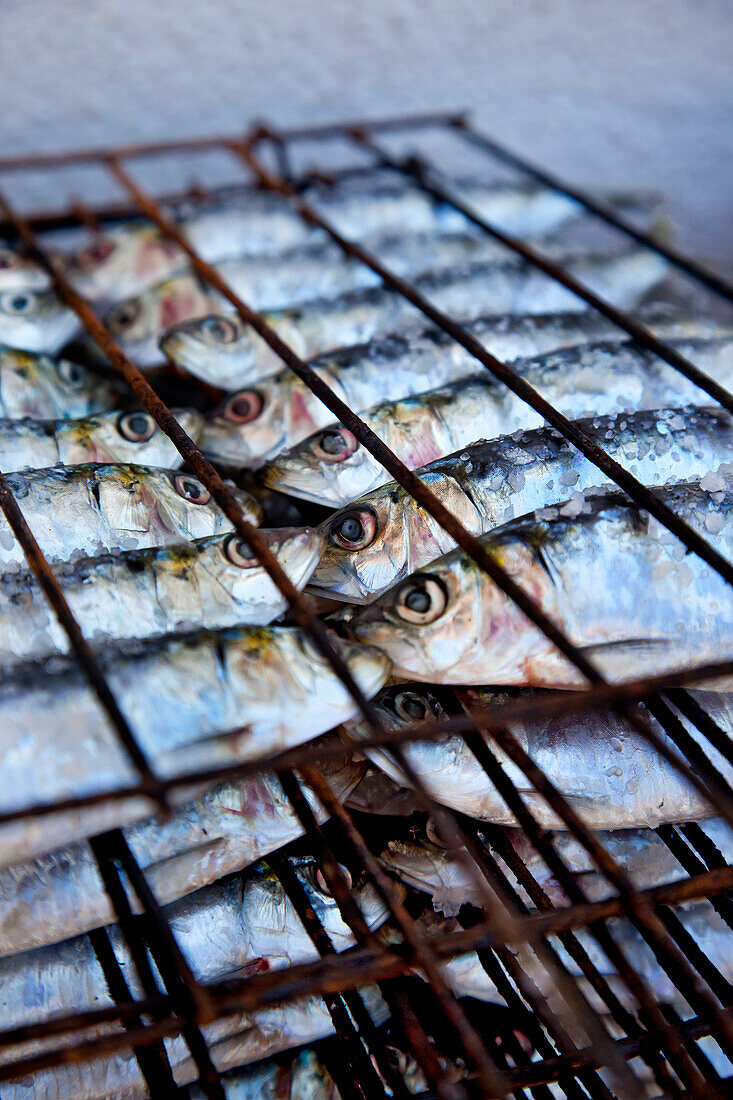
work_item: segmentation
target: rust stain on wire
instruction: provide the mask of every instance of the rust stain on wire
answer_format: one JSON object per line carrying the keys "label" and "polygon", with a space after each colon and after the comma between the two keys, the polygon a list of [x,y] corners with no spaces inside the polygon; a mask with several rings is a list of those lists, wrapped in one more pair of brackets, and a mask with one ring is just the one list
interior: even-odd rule
{"label": "rust stain on wire", "polygon": [[[627,877],[503,725],[513,713],[527,712],[527,703],[444,725],[468,736],[470,748],[508,802],[517,797],[516,788],[497,765],[495,774],[488,747],[475,732],[486,728],[564,821],[620,894],[606,902],[590,904],[576,887],[549,840],[526,810],[523,817],[537,849],[565,885],[572,903],[567,909],[486,921],[462,933],[436,939],[419,936],[389,894],[388,881],[348,815],[313,766],[320,753],[303,749],[242,765],[199,772],[160,781],[141,771],[142,783],[77,799],[0,814],[0,822],[146,792],[162,799],[169,790],[206,778],[254,774],[267,766],[298,767],[341,825],[401,925],[406,941],[402,951],[374,945],[356,920],[348,885],[324,848],[324,873],[363,943],[344,956],[206,987],[204,993],[175,954],[178,947],[129,850],[118,852],[140,895],[159,941],[158,952],[176,989],[177,1012],[183,1019],[165,1019],[164,1012],[176,1009],[169,995],[73,1015],[45,1026],[55,1035],[93,1026],[96,1021],[122,1019],[130,1029],[102,1039],[89,1039],[70,1049],[47,1052],[0,1067],[0,1079],[131,1045],[137,1050],[185,1030],[193,1018],[219,1018],[245,1006],[253,1008],[315,991],[339,995],[366,982],[402,975],[416,957],[435,989],[442,990],[436,961],[469,950],[502,949],[507,943],[542,945],[546,935],[570,933],[575,928],[599,928],[599,922],[622,915],[630,917],[693,1007],[711,1017],[728,1045],[733,1035],[730,1017],[705,991],[697,992],[696,979],[675,940],[688,946],[701,974],[715,977],[672,913],[662,919],[654,911],[687,898],[716,896],[733,885],[733,868],[715,866],[709,871],[652,891],[635,891]],[[516,375],[477,344],[478,353],[464,341],[467,334],[451,319],[433,310],[408,282],[398,279],[356,243],[343,239],[298,196],[296,186],[265,172],[252,150],[261,141],[274,142],[282,172],[289,171],[288,143],[307,140],[351,139],[369,146],[385,164],[391,160],[367,133],[403,132],[436,126],[470,137],[464,115],[445,113],[275,132],[262,126],[241,143],[222,137],[0,159],[0,170],[103,162],[132,197],[136,206],[189,254],[195,270],[233,304],[243,318],[584,674],[594,687],[576,696],[562,692],[555,712],[592,705],[601,700],[627,705],[661,685],[676,686],[673,702],[715,744],[724,744],[725,735],[678,685],[695,681],[695,670],[627,685],[607,685],[550,620],[546,619],[472,538],[365,424],[327,388],[308,366],[201,260],[173,224],[122,167],[121,160],[228,147],[248,160],[260,184],[291,200],[309,224],[321,225],[344,250],[379,273],[386,284],[420,308],[549,420],[556,428],[695,552],[733,584],[733,567],[672,513],[659,515],[659,502],[597,447],[597,455],[585,450],[590,441],[567,434],[572,427],[550,404],[545,412],[538,394],[518,392]],[[496,864],[474,844],[456,818],[433,802],[413,772],[398,745],[415,738],[436,736],[438,727],[418,724],[387,735],[331,643],[308,598],[297,592],[253,528],[243,520],[230,491],[143,377],[121,351],[89,306],[69,285],[60,267],[38,248],[29,223],[13,213],[4,199],[0,204],[23,243],[53,275],[61,294],[141,402],[153,415],[287,598],[296,621],[313,639],[368,719],[370,739],[363,744],[388,746],[454,847],[466,840],[477,873],[487,874]],[[596,297],[532,248],[501,233],[466,210],[429,178],[422,163],[391,161],[434,198],[451,204],[528,261],[585,299],[646,347],[660,355],[733,412],[733,398],[628,315]],[[678,1017],[665,1017],[621,955],[613,960],[647,1012],[646,1030],[613,1042],[626,1060],[641,1052],[661,1080],[678,1092],[663,1063],[655,1062],[649,1045],[657,1042],[694,1095],[711,1095],[703,1091],[701,1069],[709,1065],[701,1056],[691,1059],[685,1045],[709,1030],[705,1019],[682,1024]],[[494,1095],[520,1089],[523,1081],[563,1080],[563,1075],[580,1073],[590,1095],[607,1095],[601,1080],[582,1072],[599,1064],[599,1051],[565,1050],[554,1060],[546,1049],[539,1065],[500,1073],[477,1035],[464,1031],[463,1043],[486,1091]],[[650,709],[705,782],[631,711],[631,720],[663,756],[682,772],[725,816],[730,816],[729,789],[674,713],[659,699],[650,699]],[[606,221],[609,213],[525,162],[514,165],[555,189],[562,190]],[[60,588],[37,546],[43,590],[65,626]],[[206,1091],[216,1096],[219,1076],[209,1061],[205,1040],[195,1056]],[[711,273],[671,249],[666,258],[719,292],[726,293],[708,281]],[[0,1033],[0,1046],[49,1032],[42,1024]],[[663,254],[655,241],[614,217],[613,225]],[[301,808],[301,822],[312,841],[324,841],[320,828]],[[72,633],[68,631],[77,657],[86,644],[66,605]],[[462,1026],[451,996],[442,1004],[447,1017]],[[595,991],[602,992],[605,980],[584,964]],[[96,228],[94,212],[77,210],[78,218]],[[485,152],[512,158],[487,140]],[[145,1028],[138,1025],[142,1012],[154,1018]],[[8,504],[0,481],[0,505]],[[699,871],[699,860],[686,865]]]}

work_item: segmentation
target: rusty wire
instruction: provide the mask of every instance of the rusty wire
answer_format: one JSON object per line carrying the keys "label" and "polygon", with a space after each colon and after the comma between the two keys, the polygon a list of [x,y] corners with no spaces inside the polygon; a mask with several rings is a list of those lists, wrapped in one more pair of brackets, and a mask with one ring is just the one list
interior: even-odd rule
{"label": "rusty wire", "polygon": [[[86,327],[107,353],[114,365],[125,378],[144,405],[151,411],[162,428],[169,435],[184,457],[205,483],[211,490],[212,484],[217,491],[212,493],[221,505],[235,527],[249,542],[255,553],[262,561],[270,574],[281,589],[291,602],[291,608],[296,618],[304,628],[315,633],[317,638],[319,630],[318,621],[312,614],[308,606],[307,599],[294,592],[285,591],[287,586],[280,583],[283,578],[277,576],[277,562],[266,562],[266,553],[260,553],[264,548],[257,546],[258,540],[256,532],[243,522],[238,514],[236,506],[232,500],[227,497],[227,490],[215,470],[206,462],[192,443],[185,435],[156,396],[153,390],[136,370],[114,346],[103,328],[83,301],[71,289],[65,282],[60,272],[53,264],[49,264],[58,288],[69,304],[76,310]],[[121,160],[136,156],[145,156],[156,155],[160,150],[160,146],[133,146],[114,151],[113,157],[109,155],[108,151],[81,151],[76,153],[53,155],[49,157],[31,158],[8,158],[0,161],[0,170],[9,170],[24,167],[50,166],[59,164],[80,163],[88,163],[106,161],[116,176],[126,187],[136,201],[138,206],[143,212],[154,215],[153,221],[161,217],[159,208],[155,204],[149,205],[149,201],[139,189],[121,166]],[[644,926],[651,919],[656,928],[655,937],[658,937],[661,926],[654,916],[652,909],[663,902],[655,900],[654,904],[650,902],[648,908],[640,893],[629,889],[628,884],[624,883],[623,878],[618,878],[617,870],[612,865],[607,856],[596,853],[599,863],[620,889],[620,897],[617,901],[619,906],[618,912],[624,912],[629,915],[634,912]],[[298,131],[288,132],[284,131],[277,135],[273,135],[272,131],[262,129],[252,136],[259,140],[266,138],[275,139],[279,144],[280,148],[284,151],[287,142],[311,137],[315,140],[332,137],[342,137],[353,131],[353,127],[340,125],[332,127],[320,128],[310,131]],[[384,121],[361,124],[361,132],[376,131],[390,132],[390,130],[414,127],[418,125],[433,126],[438,125],[458,127],[462,124],[461,120],[462,116],[450,115],[430,116],[421,120],[411,119],[394,122]],[[166,151],[181,151],[194,149],[222,147],[237,148],[241,150],[249,149],[249,146],[238,146],[229,139],[222,139],[212,138],[197,142],[177,142],[170,143],[165,147]],[[303,377],[308,375],[309,369],[306,364],[300,363],[290,350],[270,332],[261,331],[261,333],[275,349],[284,361]],[[378,723],[374,723],[372,711],[366,700],[360,699],[358,691],[353,693],[358,702],[362,703],[365,714],[371,725],[372,740],[376,743],[381,737],[384,744],[393,744],[395,738],[385,736]],[[9,219],[14,225],[25,244],[31,249],[35,248],[35,240],[28,224],[21,219],[16,217],[5,202],[4,207]],[[684,1076],[688,1076],[694,1092],[698,1092],[699,1075],[695,1076],[688,1058],[684,1057],[684,1052],[678,1045],[673,1056],[675,1061],[679,1058],[679,1064]],[[624,699],[625,695],[623,687],[619,689],[608,688],[599,681],[592,691],[587,693],[591,698],[591,703],[596,696],[601,696],[604,691],[612,698]],[[257,316],[251,313],[244,304],[237,300],[233,303],[240,313],[247,320],[259,331],[258,323],[264,331],[266,327]],[[692,547],[704,555],[708,554],[707,561],[725,575],[726,569],[730,570],[730,564],[709,558],[710,548],[706,546]],[[707,1001],[705,1007],[716,1015],[718,1025],[730,1035],[727,1014],[716,1013],[717,1006],[711,1001]],[[148,789],[152,794],[166,791],[177,782],[182,785],[179,780],[172,783],[167,782],[159,784],[155,782],[151,783]],[[729,879],[719,871],[707,873],[718,877],[707,879],[703,876],[697,876],[700,881],[715,882],[717,887],[721,882],[728,883]],[[325,403],[334,411],[333,406],[337,404],[330,393],[319,393],[317,385],[312,385],[311,389],[321,398],[326,398]],[[389,463],[384,463],[391,472],[400,467],[395,460],[395,456],[391,455],[383,446],[382,455],[386,454],[391,459]],[[585,912],[588,920],[598,920],[602,918],[596,915],[594,908],[590,903],[585,903]],[[507,941],[507,928],[502,928],[500,937],[494,931],[493,935],[496,941],[495,946],[499,946]],[[521,921],[511,926],[511,934],[520,936],[526,929]],[[671,1029],[675,1035],[684,1033],[691,1034],[695,1031],[692,1027],[679,1026]],[[575,1059],[575,1065],[579,1064],[578,1060],[581,1056],[579,1052],[573,1051],[566,1054],[566,1061]],[[666,757],[678,767],[681,763],[680,759],[668,749]],[[493,729],[494,734],[503,740],[507,735],[498,723]],[[134,1029],[135,1013],[141,1012],[139,1003],[128,1014],[128,1019],[132,1020]],[[359,249],[350,242],[341,241],[334,235],[337,242],[345,244],[350,249],[355,249],[354,254],[358,255]],[[429,731],[421,730],[417,727],[412,732],[412,737],[429,735]],[[226,1011],[226,1004],[220,1003],[214,996],[215,1011]],[[578,902],[570,908],[577,914],[584,911],[582,902]],[[524,610],[526,602],[521,591],[514,593]],[[681,769],[693,782],[696,777],[689,769],[682,765]],[[442,957],[441,951],[442,945],[436,943],[432,949],[438,957]],[[559,800],[558,807],[562,808],[563,799],[555,792],[550,792],[551,796]],[[338,661],[334,661],[334,668],[338,675],[345,670],[347,674],[349,669],[338,669]],[[120,1045],[129,1044],[131,1032],[127,1036],[123,1036]],[[206,276],[213,285],[217,285],[215,281],[209,277],[210,273],[204,270],[198,271]],[[673,683],[684,683],[684,678],[666,678]],[[0,822],[12,819],[12,814],[0,815]],[[469,720],[463,727],[469,731],[476,728]],[[424,180],[418,180],[425,190],[430,190],[430,185]],[[205,265],[188,249],[195,266],[197,262]],[[564,640],[560,636],[553,639],[559,642],[565,653]],[[720,797],[716,798],[713,791],[711,799],[719,808]],[[688,974],[684,957],[680,957],[684,973]],[[669,1030],[666,1026],[661,1031],[662,1037],[667,1038]],[[254,982],[254,990],[258,989],[254,976],[244,983]],[[287,978],[283,977],[281,981],[281,987],[287,988]],[[305,213],[308,208],[304,207],[300,212],[310,220],[310,215]],[[252,770],[263,766],[263,762],[256,762]],[[328,653],[328,645],[326,640],[325,651],[330,660],[333,655]],[[657,942],[665,945],[669,942],[662,937]],[[233,769],[223,769],[223,774],[232,774]],[[378,450],[379,441],[375,440],[372,445]],[[567,655],[572,657],[572,647],[568,647]],[[231,300],[235,297],[230,292],[225,295]],[[306,753],[303,759],[304,764],[308,764],[308,758]],[[167,929],[163,936],[167,940],[170,933]],[[365,430],[365,425],[356,418],[361,428]],[[81,804],[88,804],[89,800],[79,800]],[[0,1077],[5,1077],[5,1068],[0,1073]],[[638,1042],[643,1046],[645,1041],[639,1038]],[[129,791],[140,789],[138,784],[137,788],[130,787]],[[706,791],[705,784],[701,784],[701,790]],[[347,675],[343,677],[349,688]],[[478,724],[483,728],[486,724],[482,721]],[[365,263],[370,261],[364,259],[364,256],[359,256]],[[541,792],[547,796],[547,787]],[[655,1026],[656,1033],[660,1035],[660,1030]],[[517,942],[527,942],[527,940],[518,939]],[[528,608],[528,613],[532,613],[534,609]],[[108,1044],[116,1040],[107,1039]],[[589,911],[594,911],[592,916],[588,915]],[[33,813],[35,809],[31,808],[28,812]],[[410,471],[404,471],[406,475],[410,475]],[[728,887],[720,885],[720,890]],[[583,705],[586,701],[577,700]],[[492,933],[488,931],[487,936],[491,937]],[[485,1066],[490,1064],[488,1057]],[[398,473],[402,474],[404,470],[400,469]],[[538,789],[543,787],[540,781]],[[224,293],[229,289],[224,286]],[[144,1041],[143,1046],[149,1045]],[[306,376],[305,381],[310,384]],[[523,765],[528,766],[526,760]],[[0,1043],[4,1038],[0,1036]],[[498,583],[502,582],[495,577]],[[573,829],[575,833],[576,822]],[[547,801],[552,801],[550,796]],[[517,1073],[512,1076],[517,1078]],[[22,812],[17,816],[23,816]],[[90,1049],[94,1047],[92,1042]],[[347,408],[346,412],[351,413]],[[549,634],[553,633],[548,629]],[[592,844],[592,839],[588,842]],[[642,911],[644,915],[642,920]]]}

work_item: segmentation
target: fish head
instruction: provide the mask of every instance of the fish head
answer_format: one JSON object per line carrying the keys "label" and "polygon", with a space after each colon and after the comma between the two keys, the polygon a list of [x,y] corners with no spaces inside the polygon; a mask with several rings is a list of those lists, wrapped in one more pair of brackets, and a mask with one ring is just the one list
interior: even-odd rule
{"label": "fish head", "polygon": [[[259,602],[265,610],[273,604],[273,618],[286,603],[284,597],[275,604],[274,583],[247,543],[236,533],[205,540],[198,544],[194,569],[200,586],[210,593],[212,601],[217,594],[229,603],[256,606]],[[322,538],[314,528],[279,528],[271,530],[261,530],[260,535],[296,587],[301,588],[317,563],[322,547]]]}
{"label": "fish head", "polygon": [[135,222],[100,234],[88,245],[78,250],[67,261],[66,267],[70,280],[78,292],[93,300],[115,300],[140,293],[143,289],[168,278],[186,265],[187,257],[177,245],[162,235],[157,227],[143,222]]}
{"label": "fish head", "polygon": [[297,428],[298,419],[307,424],[308,409],[311,405],[298,378],[285,372],[249,388],[232,393],[215,409],[206,415],[201,438],[202,451],[224,464],[240,468],[256,467],[293,441],[291,435]]}
{"label": "fish head", "polygon": [[235,313],[227,314],[213,314],[194,320],[181,322],[170,327],[160,339],[160,348],[163,355],[181,369],[213,386],[227,390],[236,390],[280,370],[282,364],[252,328]]}
{"label": "fish head", "polygon": [[[501,678],[507,669],[523,668],[528,637],[535,633],[531,623],[488,576],[467,556],[458,551],[453,551],[424,569],[411,575],[366,608],[353,607],[333,617],[354,637],[383,650],[392,661],[396,675],[442,683],[471,683],[470,671],[478,655],[483,665],[495,661],[496,683],[511,682]],[[531,547],[517,539],[496,537],[483,543],[494,559],[542,605],[550,582]]]}
{"label": "fish head", "polygon": [[[326,540],[324,552],[309,586],[320,594],[354,603],[365,603],[374,599],[415,570],[443,555],[454,546],[453,540],[407,491],[393,482],[368,494],[337,512],[320,526]],[[474,534],[481,530],[481,519],[476,507],[454,478],[440,472],[425,472],[421,479],[450,511]]]}
{"label": "fish head", "polygon": [[0,369],[3,405],[7,411],[12,410],[14,415],[53,419],[82,416],[113,407],[118,398],[117,389],[112,381],[97,375],[80,364],[63,358],[56,359],[46,355],[10,348],[0,348]]}
{"label": "fish head", "polygon": [[[533,684],[535,657],[541,661],[555,654],[553,645],[486,572],[467,555],[456,549],[403,581],[368,608],[351,608],[342,617],[353,622],[354,637],[384,649],[394,663],[395,674],[440,683],[473,683],[488,680],[498,684]],[[558,615],[556,581],[539,545],[546,532],[541,522],[494,534],[482,540],[484,550],[503,571],[521,587],[545,614]]]}
{"label": "fish head", "polygon": [[[250,958],[259,960],[263,969],[286,966],[314,957],[315,951],[312,942],[301,922],[294,905],[274,868],[263,861],[247,873],[242,892],[242,920]],[[308,856],[300,858],[290,857],[287,861],[316,916],[331,939],[337,952],[354,944],[353,933],[343,921],[327,880],[316,858]],[[376,928],[386,920],[390,913],[373,886],[362,876],[355,882],[347,868],[341,867],[342,872],[369,927]]]}
{"label": "fish head", "polygon": [[3,245],[0,249],[0,292],[23,290],[40,290],[45,289],[49,286],[51,281],[48,272],[38,263],[16,251]]}
{"label": "fish head", "polygon": [[[157,424],[152,415],[145,410],[135,409],[120,413],[112,413],[76,422],[73,430],[79,443],[85,447],[89,454],[89,461],[102,462],[126,462],[152,466],[173,467],[181,464],[183,460],[172,442]],[[202,414],[192,409],[174,409],[173,412],[184,431],[195,440],[199,435],[203,422]]]}
{"label": "fish head", "polygon": [[[420,721],[437,721],[443,719],[450,709],[446,692],[440,688],[425,684],[397,682],[386,686],[372,699],[372,706],[376,711],[382,725],[389,731],[397,731],[404,727]],[[368,724],[359,718],[344,725],[344,730],[351,737],[358,740],[370,737],[370,730]]]}
{"label": "fish head", "polygon": [[321,430],[275,457],[262,472],[263,481],[270,488],[329,507],[352,501],[363,494],[363,487],[384,469],[345,426],[337,424]]}
{"label": "fish head", "polygon": [[[231,529],[231,525],[214,501],[205,486],[193,474],[129,464],[111,464],[92,468],[100,510],[112,527],[129,535],[129,544],[121,548],[135,548],[135,533],[157,530],[162,533],[177,535],[184,539],[202,538]],[[235,489],[238,502],[246,519],[257,523],[262,516],[259,507],[249,494]]]}
{"label": "fish head", "polygon": [[37,352],[55,352],[65,344],[79,327],[77,315],[63,303],[53,290],[40,290],[18,289],[0,293],[0,341],[11,346]]}
{"label": "fish head", "polygon": [[179,322],[204,315],[211,309],[212,297],[193,275],[180,275],[159,283],[147,290],[114,305],[105,317],[105,323],[112,336],[128,355],[140,365],[150,366],[163,362],[163,357],[158,346],[159,338],[166,329]]}

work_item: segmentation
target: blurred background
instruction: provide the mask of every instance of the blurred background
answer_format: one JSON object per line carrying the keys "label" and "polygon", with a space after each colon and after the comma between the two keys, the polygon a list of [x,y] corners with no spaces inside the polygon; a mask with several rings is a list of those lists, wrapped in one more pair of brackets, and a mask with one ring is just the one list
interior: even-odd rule
{"label": "blurred background", "polygon": [[[7,153],[234,130],[260,118],[282,125],[442,108],[470,108],[483,129],[571,180],[592,187],[651,187],[666,191],[683,246],[726,265],[733,250],[732,154],[733,146],[733,15],[730,0],[434,0],[372,0],[364,4],[325,0],[4,0],[0,7],[0,64],[3,75],[2,146]],[[27,199],[47,205],[61,198],[48,193],[48,180],[26,180]]]}

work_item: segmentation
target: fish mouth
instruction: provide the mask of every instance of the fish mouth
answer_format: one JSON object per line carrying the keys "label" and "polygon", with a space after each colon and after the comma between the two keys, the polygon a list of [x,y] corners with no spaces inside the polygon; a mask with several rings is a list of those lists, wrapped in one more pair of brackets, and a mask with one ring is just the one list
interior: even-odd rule
{"label": "fish mouth", "polygon": [[293,584],[300,588],[315,569],[320,559],[324,544],[323,536],[314,528],[281,528],[276,530],[273,546],[281,565],[286,571]]}
{"label": "fish mouth", "polygon": [[190,324],[186,323],[174,326],[164,332],[158,342],[162,355],[176,365],[185,369],[196,368],[200,366],[201,360],[206,358],[204,344],[192,333]]}

